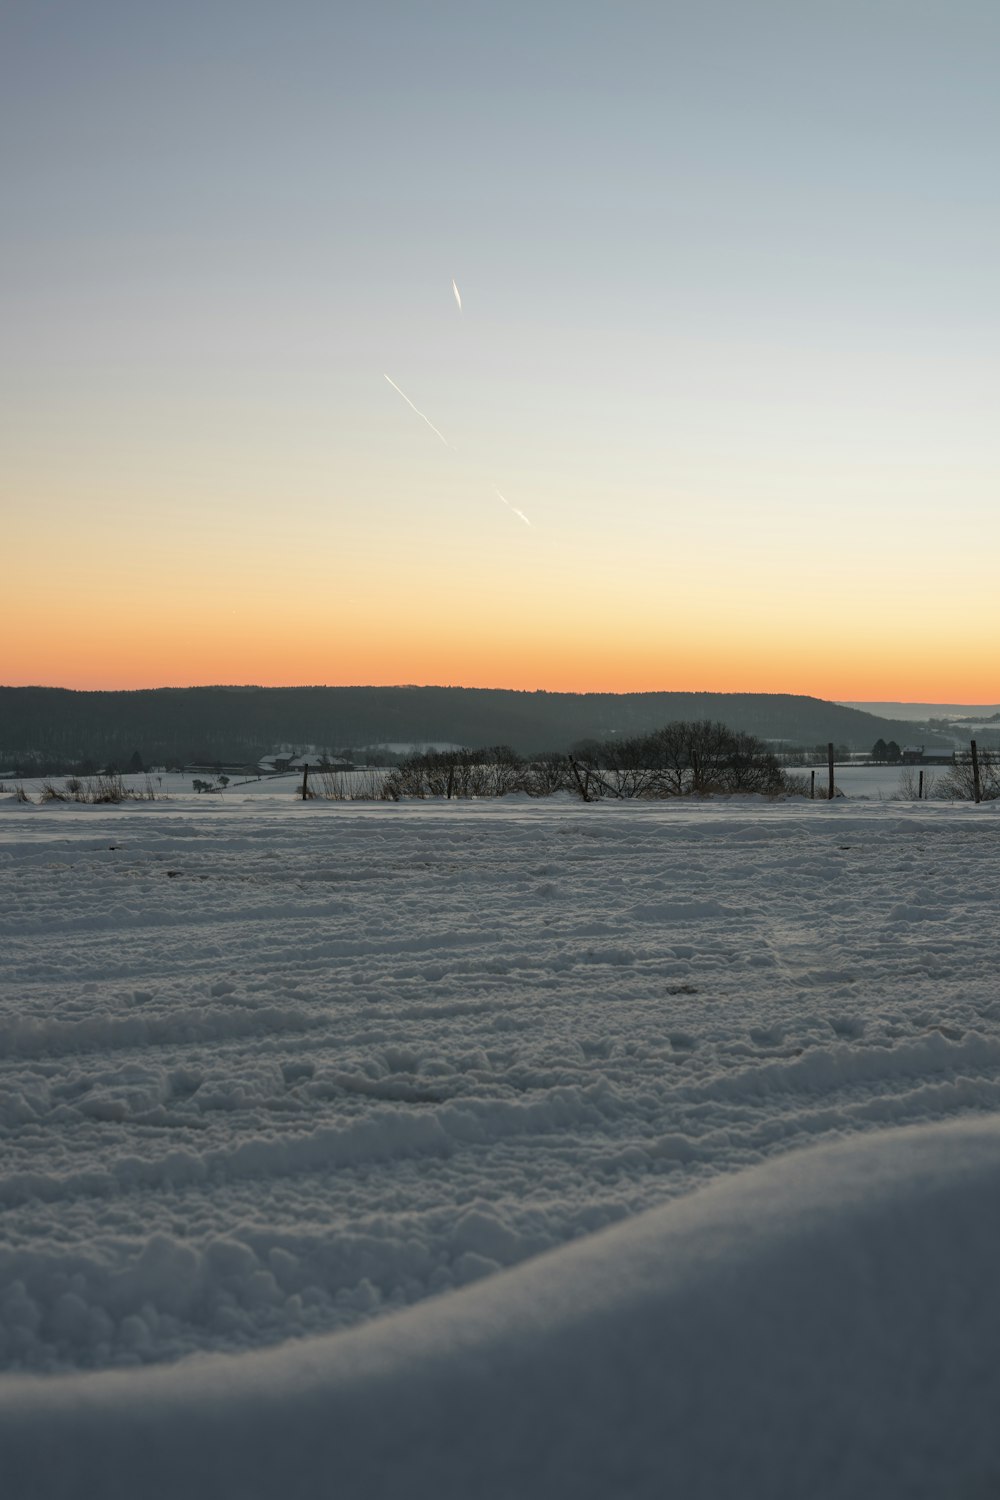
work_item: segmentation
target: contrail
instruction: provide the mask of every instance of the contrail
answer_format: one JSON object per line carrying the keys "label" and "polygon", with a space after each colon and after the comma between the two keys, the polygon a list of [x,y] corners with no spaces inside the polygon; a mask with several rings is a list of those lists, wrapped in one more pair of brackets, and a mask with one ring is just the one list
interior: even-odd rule
{"label": "contrail", "polygon": [[493,490],[503,503],[526,525],[530,528],[532,524],[525,514],[519,509],[511,504],[495,485]]}
{"label": "contrail", "polygon": [[384,372],[384,377],[387,381],[436,435],[444,445],[452,451],[457,452],[448,441],[423,412],[419,410],[411,400],[391,378]]}
{"label": "contrail", "polygon": [[[387,373],[383,372],[386,380],[449,450],[455,453],[458,452],[428,418],[410,399]],[[512,505],[497,487],[493,486],[494,492],[504,505],[527,526],[531,528],[532,524],[524,512]]]}
{"label": "contrail", "polygon": [[453,278],[451,283],[453,292],[456,300],[459,311],[462,312],[462,301],[460,293],[454,278]]}

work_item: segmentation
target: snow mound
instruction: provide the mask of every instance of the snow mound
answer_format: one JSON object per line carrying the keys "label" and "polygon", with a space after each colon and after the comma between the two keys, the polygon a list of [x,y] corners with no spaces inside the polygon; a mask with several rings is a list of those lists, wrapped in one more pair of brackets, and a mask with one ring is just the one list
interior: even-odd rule
{"label": "snow mound", "polygon": [[441,1299],[349,1332],[239,1356],[197,1357],[169,1368],[0,1381],[0,1471],[10,1500],[177,1500],[315,1500],[315,1496],[408,1496],[412,1500],[704,1497],[750,1500],[995,1495],[1000,1487],[1000,1366],[995,1358],[1000,1316],[1000,1116],[941,1127],[902,1129],[790,1154]]}

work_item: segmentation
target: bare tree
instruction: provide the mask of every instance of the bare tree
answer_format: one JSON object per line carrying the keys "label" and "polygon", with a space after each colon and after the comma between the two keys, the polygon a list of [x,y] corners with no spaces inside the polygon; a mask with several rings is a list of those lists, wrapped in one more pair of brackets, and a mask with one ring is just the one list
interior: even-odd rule
{"label": "bare tree", "polygon": [[924,799],[941,794],[937,789],[938,780],[933,771],[920,771],[911,766],[903,769],[899,776],[899,789],[893,799],[906,801]]}
{"label": "bare tree", "polygon": [[645,736],[590,745],[578,758],[588,773],[588,788],[594,795],[621,798],[656,798],[713,792],[778,794],[787,788],[777,757],[752,735],[707,721],[677,721]]}
{"label": "bare tree", "polygon": [[[971,759],[962,757],[936,781],[936,796],[948,800],[975,800],[974,768]],[[981,799],[985,801],[1000,798],[1000,751],[981,749],[978,752]]]}
{"label": "bare tree", "polygon": [[547,796],[563,790],[575,790],[572,781],[572,773],[569,757],[559,752],[546,752],[533,758],[526,769],[525,790],[532,796]]}

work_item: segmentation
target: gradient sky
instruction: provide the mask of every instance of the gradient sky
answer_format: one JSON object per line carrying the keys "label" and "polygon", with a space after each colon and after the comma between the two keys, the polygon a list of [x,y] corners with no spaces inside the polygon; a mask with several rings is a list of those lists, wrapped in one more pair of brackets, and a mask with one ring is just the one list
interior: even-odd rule
{"label": "gradient sky", "polygon": [[[0,162],[4,191],[0,501],[4,565],[0,681],[103,688],[208,683],[436,683],[582,690],[697,689],[809,692],[828,697],[990,702],[997,697],[998,397],[1000,10],[995,0],[654,0],[419,3],[245,0],[11,0],[0,6]],[[384,378],[387,373],[446,438],[446,447]]]}

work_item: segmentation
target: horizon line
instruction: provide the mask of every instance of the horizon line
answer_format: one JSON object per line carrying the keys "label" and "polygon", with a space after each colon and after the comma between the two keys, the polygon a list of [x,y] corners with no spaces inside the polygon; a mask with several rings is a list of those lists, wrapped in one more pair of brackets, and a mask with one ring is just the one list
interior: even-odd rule
{"label": "horizon line", "polygon": [[333,691],[460,691],[519,694],[526,696],[607,697],[635,697],[669,695],[725,697],[783,697],[804,698],[850,708],[869,704],[953,708],[997,708],[997,702],[888,698],[825,698],[818,694],[774,690],[697,688],[599,689],[518,688],[458,683],[301,683],[287,684],[218,682],[210,684],[171,683],[130,687],[69,687],[54,683],[0,684],[0,691],[51,691],[55,692],[125,694],[152,692],[245,691],[293,691],[310,690]]}

